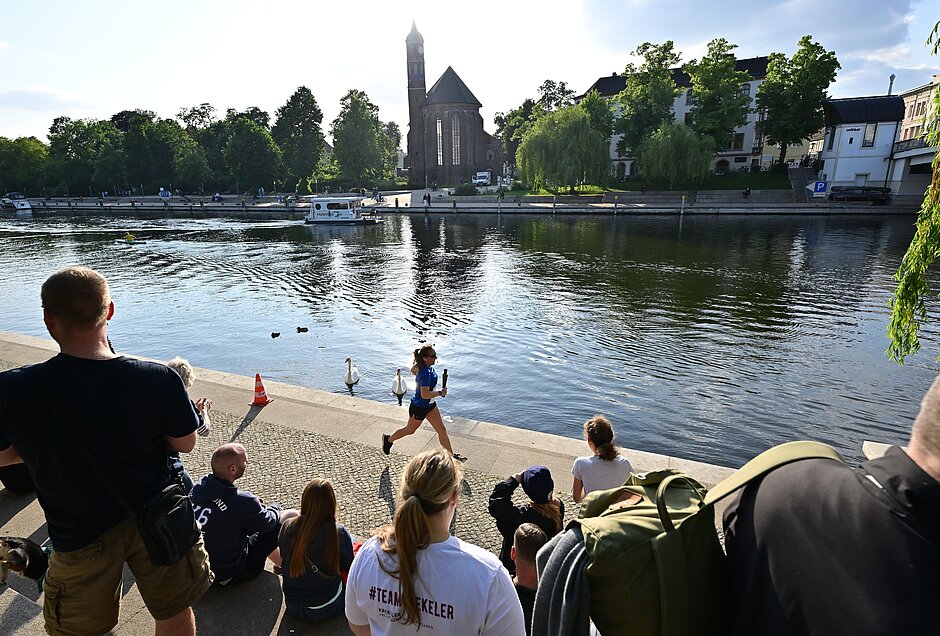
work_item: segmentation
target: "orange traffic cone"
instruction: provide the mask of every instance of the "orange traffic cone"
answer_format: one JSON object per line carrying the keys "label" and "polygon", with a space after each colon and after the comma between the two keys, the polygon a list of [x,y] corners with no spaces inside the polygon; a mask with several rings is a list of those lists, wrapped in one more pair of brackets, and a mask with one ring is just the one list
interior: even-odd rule
{"label": "orange traffic cone", "polygon": [[253,401],[249,406],[264,406],[273,401],[273,398],[269,398],[266,393],[262,383],[260,374],[256,373],[254,397]]}

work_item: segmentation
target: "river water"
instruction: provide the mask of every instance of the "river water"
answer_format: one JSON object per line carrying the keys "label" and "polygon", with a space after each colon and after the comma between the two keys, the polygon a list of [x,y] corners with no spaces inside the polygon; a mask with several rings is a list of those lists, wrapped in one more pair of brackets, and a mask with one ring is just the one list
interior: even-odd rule
{"label": "river water", "polygon": [[[344,393],[345,358],[351,356],[363,377],[353,393],[364,398],[397,403],[390,390],[396,369],[410,367],[410,353],[421,341],[434,343],[440,357],[436,367],[449,369],[449,396],[441,402],[444,413],[579,438],[583,421],[597,412],[610,416],[623,446],[735,466],[772,444],[805,437],[830,442],[851,459],[860,459],[863,439],[904,443],[920,399],[936,372],[940,339],[934,322],[924,331],[924,349],[900,367],[883,356],[892,276],[913,233],[913,217],[738,216],[572,217],[420,214],[395,216],[379,227],[311,227],[288,221],[56,219],[0,220],[0,266],[3,272],[0,329],[44,337],[38,288],[47,275],[66,264],[84,264],[109,277],[117,310],[108,332],[117,349],[164,360],[181,354],[197,366]],[[148,242],[130,246],[114,243],[127,229]]]}

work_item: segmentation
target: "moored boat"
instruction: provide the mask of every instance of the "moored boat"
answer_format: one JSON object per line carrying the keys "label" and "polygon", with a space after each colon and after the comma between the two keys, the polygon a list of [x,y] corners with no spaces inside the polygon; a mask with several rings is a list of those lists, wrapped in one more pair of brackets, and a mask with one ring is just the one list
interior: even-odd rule
{"label": "moored boat", "polygon": [[383,219],[370,212],[364,210],[361,197],[318,197],[310,200],[310,209],[303,219],[306,224],[329,224],[366,225],[384,223]]}
{"label": "moored boat", "polygon": [[32,207],[25,195],[19,192],[8,192],[0,200],[0,211],[7,212],[14,212],[20,216],[28,216],[32,214]]}

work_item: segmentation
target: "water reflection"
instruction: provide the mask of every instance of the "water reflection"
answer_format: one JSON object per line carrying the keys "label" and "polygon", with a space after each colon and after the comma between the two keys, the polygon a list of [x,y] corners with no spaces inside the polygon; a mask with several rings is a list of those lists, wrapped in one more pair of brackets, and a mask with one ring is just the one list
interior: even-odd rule
{"label": "water reflection", "polygon": [[[417,214],[393,217],[375,227],[311,226],[288,222],[242,222],[219,220],[119,220],[108,219],[0,221],[0,262],[5,272],[0,328],[43,336],[38,299],[38,285],[53,269],[76,261],[100,269],[111,279],[118,310],[110,332],[118,348],[162,359],[181,353],[200,366],[339,391],[344,358],[353,356],[363,376],[355,394],[372,399],[395,400],[388,390],[396,368],[409,366],[408,354],[420,342],[434,342],[450,375],[449,413],[579,437],[582,420],[599,411],[611,416],[625,446],[736,465],[770,444],[805,437],[827,440],[855,459],[864,438],[903,442],[918,400],[935,372],[936,327],[927,327],[924,351],[900,368],[882,357],[891,276],[913,232],[911,218],[845,217],[574,217]],[[128,229],[147,243],[121,246],[112,240]]]}

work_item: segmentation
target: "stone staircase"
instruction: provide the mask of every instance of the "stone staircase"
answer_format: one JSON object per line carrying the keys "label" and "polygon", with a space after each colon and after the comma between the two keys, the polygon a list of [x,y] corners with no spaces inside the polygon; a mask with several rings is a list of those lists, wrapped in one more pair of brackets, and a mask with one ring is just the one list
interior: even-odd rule
{"label": "stone staircase", "polygon": [[794,192],[790,190],[751,190],[750,195],[744,198],[743,191],[713,190],[699,190],[696,196],[695,207],[724,207],[733,206],[737,207],[756,206],[764,206],[782,204],[792,204],[797,202],[794,197]]}
{"label": "stone staircase", "polygon": [[618,205],[657,208],[679,208],[682,204],[682,196],[686,195],[686,205],[692,204],[695,200],[695,191],[652,191],[642,192],[632,191],[626,192],[606,193],[603,198],[603,203],[618,203]]}

